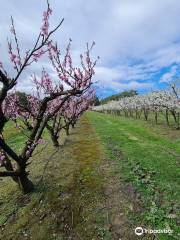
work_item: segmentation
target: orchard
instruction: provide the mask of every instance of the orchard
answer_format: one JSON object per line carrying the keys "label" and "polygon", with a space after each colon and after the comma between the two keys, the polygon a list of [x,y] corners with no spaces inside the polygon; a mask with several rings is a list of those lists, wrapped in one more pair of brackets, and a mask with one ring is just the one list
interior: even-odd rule
{"label": "orchard", "polygon": [[[11,63],[16,72],[15,76],[9,76],[8,72],[4,68],[3,61],[0,62],[0,80],[2,87],[0,94],[0,157],[0,166],[6,170],[0,172],[0,177],[11,177],[19,186],[23,193],[28,193],[34,190],[34,185],[28,177],[29,173],[27,173],[26,169],[28,162],[37,146],[42,142],[42,135],[45,128],[47,128],[55,145],[58,146],[58,139],[61,129],[65,128],[68,135],[70,125],[74,126],[82,112],[88,109],[93,100],[92,78],[95,73],[94,69],[96,62],[91,60],[90,53],[94,45],[90,46],[88,44],[84,55],[80,54],[81,66],[74,66],[71,54],[71,39],[67,46],[65,55],[62,57],[58,44],[51,39],[52,35],[60,29],[63,19],[54,29],[50,30],[49,23],[49,19],[53,13],[48,2],[47,10],[43,12],[43,19],[38,36],[32,49],[26,51],[24,55],[21,52],[21,47],[19,44],[13,19],[11,23],[11,29],[13,40],[8,42],[8,52]],[[38,78],[34,72],[31,79],[34,86],[33,95],[27,95],[27,105],[22,107],[14,88],[21,79],[22,74],[31,64],[39,62],[41,57],[47,53],[50,62],[56,72],[58,79],[58,83],[53,80],[45,69],[42,69],[42,75]],[[8,121],[13,121],[18,128],[25,127],[30,130],[27,139],[24,143],[24,148],[19,156],[6,142],[3,136],[5,126]],[[62,117],[64,121],[61,121]]]}
{"label": "orchard", "polygon": [[96,111],[115,114],[116,115],[123,115],[126,117],[131,117],[137,119],[143,118],[147,121],[150,114],[154,114],[154,118],[156,125],[158,122],[158,115],[161,114],[163,115],[166,123],[169,127],[169,120],[170,114],[173,118],[174,122],[174,125],[179,131],[180,127],[180,101],[179,94],[180,96],[179,88],[175,85],[173,84],[170,89],[171,90],[158,91],[154,91],[152,92],[147,94],[130,97],[122,98],[121,100],[117,101],[112,101],[106,104],[92,108]]}
{"label": "orchard", "polygon": [[179,219],[178,214],[180,198],[179,170],[180,150],[180,82],[179,78],[180,60],[180,40],[179,21],[180,1],[176,0],[172,1],[168,0],[159,1],[147,0],[95,1],[87,2],[79,0],[74,1],[52,0],[38,1],[8,0],[1,3],[0,28],[0,231],[0,239],[9,240],[123,240],[147,239],[172,240],[179,240]]}

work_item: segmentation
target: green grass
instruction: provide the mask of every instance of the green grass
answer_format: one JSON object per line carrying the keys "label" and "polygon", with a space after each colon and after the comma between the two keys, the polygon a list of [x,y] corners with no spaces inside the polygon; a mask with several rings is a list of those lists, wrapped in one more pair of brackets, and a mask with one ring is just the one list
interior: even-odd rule
{"label": "green grass", "polygon": [[21,129],[16,128],[14,123],[10,121],[5,125],[4,136],[4,137],[7,141],[7,142],[13,149],[19,153],[20,153],[20,152],[23,147],[23,145],[26,140],[27,139],[26,134],[28,134],[28,132]]}
{"label": "green grass", "polygon": [[[99,142],[92,128],[86,119],[82,119],[73,131],[68,138],[61,137],[64,144],[58,151],[54,149],[45,132],[47,143],[45,146],[39,146],[35,152],[31,160],[32,164],[29,167],[30,173],[29,177],[33,182],[36,188],[34,192],[30,194],[24,195],[20,192],[17,185],[9,178],[0,179],[0,239],[13,240],[35,239],[39,240],[50,239],[85,239],[89,240],[96,239],[102,239],[111,240],[110,232],[108,231],[106,210],[104,204],[103,183],[104,185],[103,175],[100,174],[99,167],[102,161],[103,153]],[[15,149],[19,151],[23,148],[23,143],[26,138],[22,132],[14,127],[13,123],[8,123],[6,127],[6,132],[5,137],[10,145]]]}
{"label": "green grass", "polygon": [[[154,126],[141,120],[127,119],[88,111],[81,119],[76,127],[67,139],[62,135],[61,139],[64,144],[57,153],[49,141],[47,131],[44,135],[47,145],[38,147],[32,159],[32,163],[29,167],[30,177],[37,189],[31,194],[23,196],[14,182],[9,178],[5,178],[0,181],[0,239],[14,240],[29,239],[79,239],[99,239],[110,240],[116,238],[110,226],[116,226],[117,230],[122,229],[125,239],[134,239],[134,227],[139,225],[152,228],[172,228],[175,232],[173,236],[177,236],[177,225],[176,221],[177,209],[177,204],[179,200],[178,163],[180,152],[180,136],[178,131],[164,126]],[[23,132],[15,128],[10,121],[6,126],[5,137],[10,145],[19,152],[22,148],[26,137]],[[132,183],[137,190],[145,207],[137,214],[127,196],[129,192],[125,194],[127,183]],[[122,221],[127,213],[134,223],[127,223],[126,219]],[[171,237],[162,235],[160,239],[171,239]],[[125,235],[131,232],[131,236]],[[120,184],[124,184],[124,189]]]}
{"label": "green grass", "polygon": [[[144,226],[150,225],[156,229],[159,228],[170,228],[174,230],[173,236],[178,240],[177,233],[178,229],[177,224],[177,214],[178,202],[180,202],[180,186],[178,166],[180,157],[180,131],[173,129],[169,129],[162,126],[154,126],[142,120],[136,120],[93,112],[88,112],[87,115],[96,130],[104,145],[110,157],[118,161],[118,170],[120,175],[123,175],[124,181],[131,182],[138,191],[144,204],[144,210],[140,216],[132,216],[136,222],[143,222]],[[121,151],[123,155],[123,160],[118,158],[114,153],[118,150]],[[161,239],[170,239],[170,236],[161,235]]]}

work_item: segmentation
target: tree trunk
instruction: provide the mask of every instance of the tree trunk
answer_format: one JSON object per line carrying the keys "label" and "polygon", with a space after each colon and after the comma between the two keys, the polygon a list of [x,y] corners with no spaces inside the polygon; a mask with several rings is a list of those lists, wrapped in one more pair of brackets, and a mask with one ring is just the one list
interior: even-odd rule
{"label": "tree trunk", "polygon": [[171,111],[171,113],[173,117],[176,124],[177,124],[177,120],[176,115],[174,111]]}
{"label": "tree trunk", "polygon": [[24,194],[30,193],[34,191],[34,186],[31,180],[28,179],[27,174],[25,171],[23,171],[18,178],[18,183],[21,190]]}
{"label": "tree trunk", "polygon": [[180,113],[177,113],[177,130],[179,130],[180,128]]}
{"label": "tree trunk", "polygon": [[134,111],[136,112],[136,116],[135,114],[136,120],[138,117],[138,110]]}
{"label": "tree trunk", "polygon": [[167,108],[166,110],[166,114],[165,112],[167,126],[169,126],[169,116]]}
{"label": "tree trunk", "polygon": [[52,142],[54,147],[59,147],[58,136],[55,134],[54,133],[53,127],[52,129],[51,127],[47,125],[46,127],[50,134]]}
{"label": "tree trunk", "polygon": [[144,108],[144,116],[146,122],[148,119],[148,114],[146,110]]}
{"label": "tree trunk", "polygon": [[68,125],[65,129],[66,130],[66,134],[68,137],[69,133],[69,127]]}
{"label": "tree trunk", "polygon": [[[14,171],[12,164],[8,157],[6,155],[6,162],[4,166],[7,171]],[[15,181],[17,184],[18,180],[18,178],[19,177],[15,176],[10,177],[14,180],[12,181]]]}
{"label": "tree trunk", "polygon": [[158,119],[158,115],[156,110],[155,112],[155,123],[157,124]]}
{"label": "tree trunk", "polygon": [[53,143],[54,147],[59,147],[59,144],[57,135],[54,135],[52,132],[51,135],[51,139]]}

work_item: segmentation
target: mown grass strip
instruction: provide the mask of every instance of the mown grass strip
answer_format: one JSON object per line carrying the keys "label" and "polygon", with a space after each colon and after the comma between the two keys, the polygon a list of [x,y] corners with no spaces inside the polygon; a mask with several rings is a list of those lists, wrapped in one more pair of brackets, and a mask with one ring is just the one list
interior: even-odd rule
{"label": "mown grass strip", "polygon": [[[106,148],[109,155],[114,159],[118,160],[120,175],[123,174],[124,180],[132,182],[141,194],[141,197],[144,202],[145,209],[142,216],[134,216],[138,222],[143,221],[145,225],[149,224],[155,228],[161,227],[174,229],[175,240],[176,238],[178,229],[177,218],[177,210],[178,206],[180,189],[179,188],[179,173],[178,169],[180,150],[179,132],[174,130],[170,131],[160,126],[151,126],[141,120],[135,120],[98,113],[88,111],[87,116],[91,121]],[[113,155],[113,150],[114,148],[122,150],[124,161],[120,160]],[[163,235],[160,239],[170,239],[170,236]]]}

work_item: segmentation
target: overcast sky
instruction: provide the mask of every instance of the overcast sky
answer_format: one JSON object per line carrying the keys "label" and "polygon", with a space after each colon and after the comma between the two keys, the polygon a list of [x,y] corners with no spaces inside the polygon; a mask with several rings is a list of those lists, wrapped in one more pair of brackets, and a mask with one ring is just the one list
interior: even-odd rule
{"label": "overcast sky", "polygon": [[[93,53],[94,56],[101,56],[96,68],[96,75],[95,80],[98,81],[98,93],[100,97],[130,89],[136,89],[141,92],[164,87],[167,80],[175,78],[179,76],[180,52],[180,0],[93,0],[89,1],[79,0],[50,0],[51,7],[53,8],[53,15],[51,19],[51,26],[55,26],[64,16],[65,20],[55,37],[63,50],[70,37],[72,41],[73,56],[76,62],[79,55],[85,48],[85,44],[94,40],[96,43]],[[27,49],[32,46],[34,38],[38,32],[42,17],[42,12],[46,5],[46,0],[33,0],[29,1],[19,0],[11,0],[5,1],[1,0],[0,29],[0,58],[6,65],[10,72],[6,56],[6,39],[9,35],[10,17],[13,14],[22,49]],[[31,85],[28,79],[31,70],[28,70],[21,81],[19,86],[24,90],[30,91]],[[42,64],[32,66],[31,71],[35,71],[41,68]],[[43,66],[50,68],[47,63],[43,61]]]}

